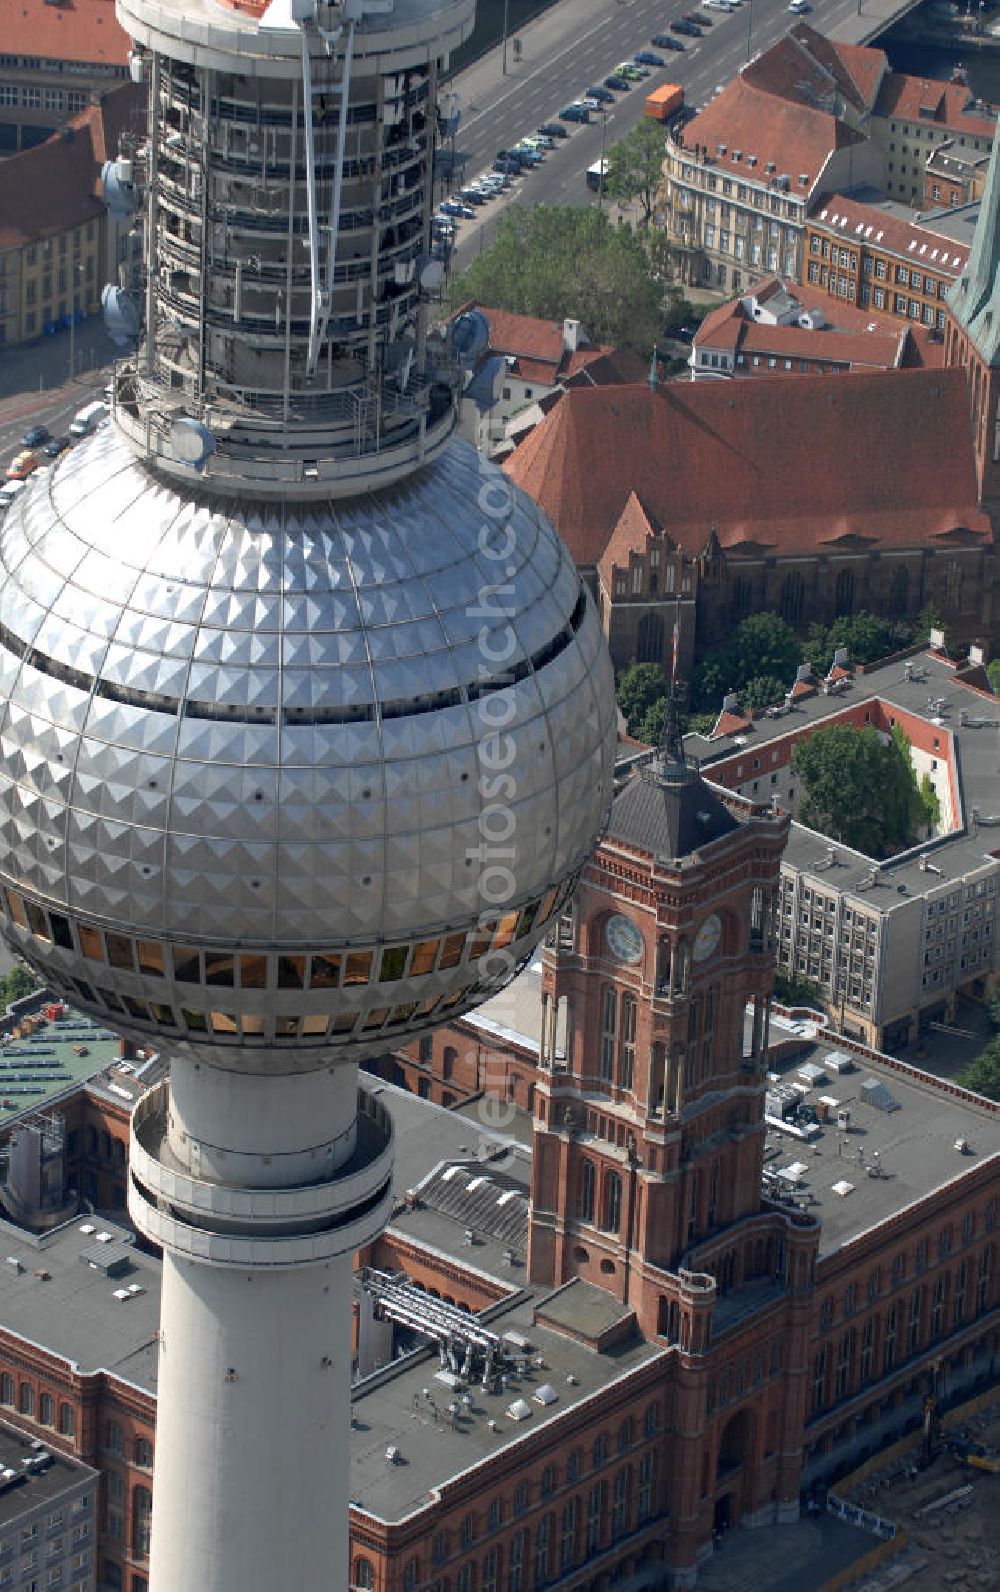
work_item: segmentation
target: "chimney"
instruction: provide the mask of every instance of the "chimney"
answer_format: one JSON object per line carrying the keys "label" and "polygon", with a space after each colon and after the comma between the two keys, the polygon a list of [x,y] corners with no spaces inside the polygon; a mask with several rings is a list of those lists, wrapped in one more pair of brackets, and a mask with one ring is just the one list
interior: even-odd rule
{"label": "chimney", "polygon": [[564,350],[570,353],[576,352],[581,342],[581,325],[579,320],[567,317],[563,323],[563,342]]}

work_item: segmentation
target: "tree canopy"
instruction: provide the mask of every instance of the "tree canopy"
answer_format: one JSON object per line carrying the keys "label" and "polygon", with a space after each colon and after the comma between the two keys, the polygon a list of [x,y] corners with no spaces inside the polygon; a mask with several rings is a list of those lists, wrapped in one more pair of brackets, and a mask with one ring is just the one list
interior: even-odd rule
{"label": "tree canopy", "polygon": [[559,322],[568,316],[579,319],[592,340],[649,357],[660,328],[663,287],[654,277],[642,240],[627,224],[615,224],[598,208],[540,205],[529,207],[514,205],[500,217],[495,240],[452,285],[450,297],[453,308],[471,299],[491,307]]}
{"label": "tree canopy", "polygon": [[40,982],[22,963],[15,963],[8,973],[0,977],[0,1012],[4,1011],[14,1001],[22,998],[40,987]]}
{"label": "tree canopy", "polygon": [[[659,664],[636,663],[623,670],[618,680],[616,691],[617,702],[625,720],[628,733],[642,739],[640,731],[644,721],[658,703],[665,703],[669,685],[665,671]],[[659,728],[662,729],[662,709],[660,709],[661,718]]]}
{"label": "tree canopy", "polygon": [[[724,693],[734,689],[740,696],[742,706],[754,708],[769,706],[792,684],[802,653],[801,644],[792,627],[776,615],[765,612],[748,616],[737,625],[730,640],[723,646],[708,650],[695,672],[693,698],[700,711],[719,711]],[[752,702],[748,700],[748,689],[753,682]]]}
{"label": "tree canopy", "polygon": [[830,724],[793,745],[791,766],[802,781],[803,791],[797,814],[802,823],[878,859],[916,842],[925,815],[909,760],[895,740],[883,741],[875,729]]}
{"label": "tree canopy", "polygon": [[829,627],[813,623],[802,651],[804,659],[810,663],[815,673],[825,675],[831,666],[835,652],[840,647],[846,647],[852,664],[867,665],[885,657],[908,645],[913,638],[912,628],[903,622],[888,620],[863,609],[856,614],[838,616]]}
{"label": "tree canopy", "polygon": [[993,1100],[1000,1100],[1000,1035],[989,1042],[983,1051],[957,1075],[957,1083]]}
{"label": "tree canopy", "polygon": [[640,203],[644,225],[650,221],[657,191],[663,180],[662,171],[665,153],[666,133],[662,124],[645,115],[624,140],[613,145],[608,152],[604,184],[605,195],[621,204]]}

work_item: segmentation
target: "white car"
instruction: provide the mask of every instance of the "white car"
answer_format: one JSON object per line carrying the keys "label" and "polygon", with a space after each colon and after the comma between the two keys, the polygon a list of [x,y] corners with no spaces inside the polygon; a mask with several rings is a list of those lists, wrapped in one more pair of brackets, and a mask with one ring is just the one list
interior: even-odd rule
{"label": "white car", "polygon": [[809,12],[811,8],[808,0],[789,0],[787,7],[788,12],[794,14],[803,14]]}

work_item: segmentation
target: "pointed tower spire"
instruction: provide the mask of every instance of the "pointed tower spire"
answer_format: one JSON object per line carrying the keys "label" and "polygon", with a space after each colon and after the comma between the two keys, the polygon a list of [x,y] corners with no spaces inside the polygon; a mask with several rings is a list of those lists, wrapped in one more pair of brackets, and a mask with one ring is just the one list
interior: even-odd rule
{"label": "pointed tower spire", "polygon": [[671,683],[666,700],[666,710],[658,750],[658,761],[663,772],[671,771],[677,773],[686,770],[686,758],[681,727],[680,708],[680,683],[675,679]]}
{"label": "pointed tower spire", "polygon": [[1000,364],[1000,137],[995,137],[967,268],[946,295],[952,316],[989,365]]}

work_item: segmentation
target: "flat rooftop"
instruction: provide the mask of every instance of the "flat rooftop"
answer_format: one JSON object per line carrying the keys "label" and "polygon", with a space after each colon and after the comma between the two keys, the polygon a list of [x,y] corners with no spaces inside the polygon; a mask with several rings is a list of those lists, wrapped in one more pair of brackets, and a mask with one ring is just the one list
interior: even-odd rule
{"label": "flat rooftop", "polygon": [[51,1508],[69,1489],[85,1481],[97,1482],[97,1472],[90,1467],[28,1438],[7,1423],[0,1423],[0,1468],[16,1473],[14,1478],[0,1476],[0,1529],[5,1529],[25,1517],[30,1517],[40,1510]]}
{"label": "flat rooftop", "polygon": [[[533,1364],[524,1375],[512,1375],[503,1391],[485,1393],[477,1386],[471,1387],[472,1401],[453,1422],[447,1412],[451,1394],[433,1378],[439,1366],[436,1350],[397,1365],[355,1386],[353,1397],[354,1430],[351,1441],[351,1496],[357,1507],[381,1520],[398,1523],[427,1504],[432,1490],[480,1467],[484,1472],[478,1485],[488,1487],[488,1468],[500,1453],[506,1456],[520,1445],[537,1442],[539,1427],[553,1425],[593,1397],[604,1395],[611,1384],[668,1352],[664,1348],[636,1337],[600,1353],[585,1344],[533,1322],[535,1306],[548,1297],[548,1291],[525,1290],[505,1306],[494,1307],[489,1324],[498,1335],[517,1331],[529,1340]],[[514,1420],[505,1412],[519,1398],[531,1411],[523,1420]],[[547,1383],[557,1396],[551,1404],[538,1403],[534,1395]],[[398,1450],[398,1460],[388,1463],[386,1453],[390,1446]]]}
{"label": "flat rooftop", "polygon": [[[872,909],[887,913],[904,904],[907,898],[936,892],[950,880],[982,866],[1000,846],[1000,701],[968,688],[956,679],[954,668],[929,651],[911,659],[891,661],[854,676],[848,688],[836,696],[817,695],[800,699],[778,718],[760,718],[743,734],[714,741],[699,735],[686,736],[684,744],[710,782],[714,766],[746,750],[749,758],[806,728],[870,701],[898,707],[944,730],[952,739],[959,805],[956,819],[959,827],[897,857],[875,864],[879,876],[871,889],[867,884],[873,861],[845,845],[834,844],[834,866],[826,865],[830,840],[793,820],[783,861],[806,873],[820,866],[831,889],[852,894],[861,886]],[[920,852],[925,853],[933,866],[925,872],[920,865]],[[948,755],[944,736],[941,757]],[[959,722],[964,709],[967,723]]]}
{"label": "flat rooftop", "polygon": [[[810,1143],[772,1128],[767,1137],[768,1169],[777,1173],[798,1163],[803,1169],[797,1182],[788,1180],[806,1210],[822,1220],[821,1256],[833,1253],[875,1225],[984,1162],[995,1162],[1000,1177],[1000,1111],[956,1095],[917,1068],[852,1055],[856,1070],[838,1075],[824,1058],[839,1051],[835,1037],[828,1042],[807,1044],[794,1060],[777,1065],[771,1057],[772,1071],[785,1083],[804,1082],[799,1071],[807,1062],[821,1067],[825,1075],[803,1098],[814,1111],[821,1096],[850,1108],[848,1132],[839,1131],[833,1106],[832,1119]],[[885,1110],[863,1098],[862,1083],[874,1078],[897,1109]],[[838,1195],[834,1184],[849,1182],[852,1191]],[[965,1154],[955,1148],[957,1140],[967,1142]]]}
{"label": "flat rooftop", "polygon": [[481,1032],[485,1040],[514,1041],[537,1054],[539,1049],[541,1014],[541,986],[542,964],[539,956],[500,992],[463,1017],[462,1021]]}
{"label": "flat rooftop", "polygon": [[53,1021],[44,1019],[32,1034],[17,1038],[7,1034],[0,1040],[0,1129],[20,1117],[36,1111],[119,1059],[119,1036],[104,1025],[67,1008],[63,1018]]}
{"label": "flat rooftop", "polygon": [[[144,1359],[143,1350],[155,1348],[160,1298],[160,1263],[133,1247],[133,1234],[104,1220],[81,1215],[48,1235],[34,1236],[6,1221],[0,1223],[0,1325],[66,1358],[83,1374],[107,1369],[148,1390],[155,1391],[155,1352]],[[82,1252],[95,1244],[98,1233],[111,1234],[105,1248],[120,1243],[128,1247],[127,1269],[113,1277],[81,1259]],[[140,1290],[122,1301],[115,1293],[135,1287]]]}

